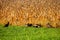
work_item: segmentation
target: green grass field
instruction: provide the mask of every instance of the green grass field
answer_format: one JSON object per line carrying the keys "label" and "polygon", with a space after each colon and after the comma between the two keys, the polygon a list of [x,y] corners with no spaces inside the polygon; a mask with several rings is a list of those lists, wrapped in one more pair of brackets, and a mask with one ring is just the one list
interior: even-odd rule
{"label": "green grass field", "polygon": [[0,40],[60,40],[60,28],[38,28],[30,27],[18,26],[9,26],[8,28],[1,26],[0,27]]}

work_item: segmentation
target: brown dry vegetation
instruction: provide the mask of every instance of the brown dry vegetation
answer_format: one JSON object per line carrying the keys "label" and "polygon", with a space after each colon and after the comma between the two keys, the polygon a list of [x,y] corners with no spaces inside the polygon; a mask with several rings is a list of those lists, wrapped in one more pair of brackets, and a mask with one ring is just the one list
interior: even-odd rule
{"label": "brown dry vegetation", "polygon": [[0,0],[0,24],[6,24],[8,22],[12,25],[24,25],[28,23],[35,24],[40,24],[44,26],[46,26],[47,23],[51,23],[49,24],[52,25],[54,27],[60,27],[60,0]]}

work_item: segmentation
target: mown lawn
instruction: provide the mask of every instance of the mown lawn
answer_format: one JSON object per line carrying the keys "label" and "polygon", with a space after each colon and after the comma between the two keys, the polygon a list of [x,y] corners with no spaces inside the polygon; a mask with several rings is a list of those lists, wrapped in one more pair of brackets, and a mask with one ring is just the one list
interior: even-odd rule
{"label": "mown lawn", "polygon": [[60,40],[60,28],[36,28],[30,27],[18,26],[9,26],[8,28],[1,26],[0,27],[0,40]]}

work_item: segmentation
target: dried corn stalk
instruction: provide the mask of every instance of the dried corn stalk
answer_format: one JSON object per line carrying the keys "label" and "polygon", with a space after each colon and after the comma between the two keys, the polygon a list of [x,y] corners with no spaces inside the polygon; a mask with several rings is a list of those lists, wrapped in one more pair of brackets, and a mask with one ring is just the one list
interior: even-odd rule
{"label": "dried corn stalk", "polygon": [[12,25],[24,25],[28,23],[35,24],[40,24],[44,26],[46,26],[47,23],[49,23],[54,27],[60,26],[60,0],[0,0],[0,24],[6,24],[8,22]]}

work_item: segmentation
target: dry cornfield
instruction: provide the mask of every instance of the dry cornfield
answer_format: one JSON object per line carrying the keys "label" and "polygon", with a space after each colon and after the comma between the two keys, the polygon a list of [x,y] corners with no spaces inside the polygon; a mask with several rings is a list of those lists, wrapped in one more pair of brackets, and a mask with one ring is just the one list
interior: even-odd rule
{"label": "dry cornfield", "polygon": [[40,24],[44,26],[45,27],[46,27],[48,23],[54,27],[60,27],[60,0],[0,0],[0,24],[6,24],[8,21],[10,25],[24,25],[28,23],[35,25],[36,24]]}

